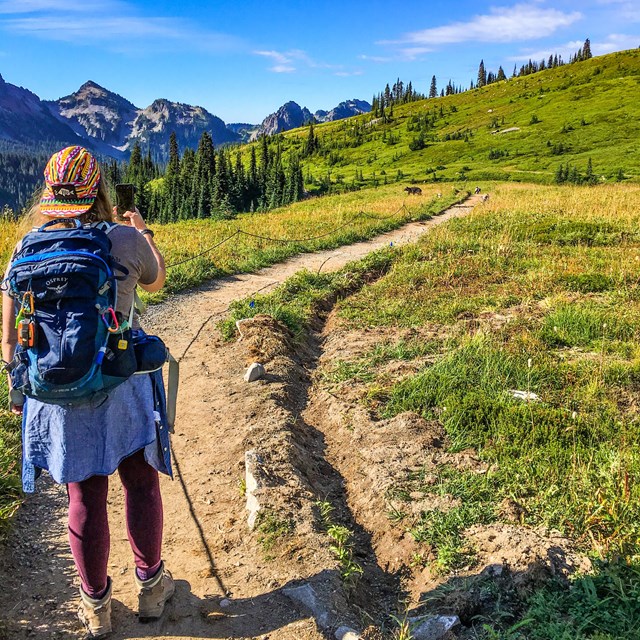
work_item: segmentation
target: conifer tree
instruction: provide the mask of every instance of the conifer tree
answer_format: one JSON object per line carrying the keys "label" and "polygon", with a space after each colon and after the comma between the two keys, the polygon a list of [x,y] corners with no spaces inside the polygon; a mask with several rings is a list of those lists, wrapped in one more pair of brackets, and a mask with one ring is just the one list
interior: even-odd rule
{"label": "conifer tree", "polygon": [[431,81],[430,89],[429,94],[429,98],[434,98],[438,95],[436,79],[435,75],[433,75]]}
{"label": "conifer tree", "polygon": [[305,144],[303,153],[305,158],[311,155],[316,151],[317,147],[317,138],[315,137],[313,121],[309,126],[309,130],[307,138]]}
{"label": "conifer tree", "polygon": [[208,131],[203,131],[201,136],[196,154],[195,163],[195,178],[194,182],[195,208],[195,213],[198,218],[203,218],[208,217],[212,214],[215,167],[216,166],[215,157],[215,153],[211,136]]}
{"label": "conifer tree", "polygon": [[255,145],[252,145],[251,150],[247,186],[247,197],[248,205],[253,207],[255,210],[255,205],[258,198],[259,188],[258,170],[256,156]]}
{"label": "conifer tree", "polygon": [[[149,205],[147,196],[146,185],[150,178],[146,179],[144,163],[140,146],[137,140],[134,144],[128,165],[124,173],[124,182],[135,184],[136,192],[135,199],[136,205],[143,215],[149,217]],[[153,218],[155,212],[151,212],[151,218]]]}
{"label": "conifer tree", "polygon": [[592,58],[592,55],[590,43],[590,39],[588,38],[587,38],[584,43],[582,50],[582,58],[585,60]]}
{"label": "conifer tree", "polygon": [[216,171],[213,182],[213,200],[211,214],[217,217],[228,217],[232,211],[229,193],[230,182],[229,167],[226,151],[223,147],[218,153],[216,165]]}
{"label": "conifer tree", "polygon": [[197,187],[196,170],[196,153],[192,148],[186,148],[180,161],[179,190],[182,195],[178,213],[178,219],[185,220],[194,217],[196,210],[196,199],[195,195]]}
{"label": "conifer tree", "polygon": [[485,61],[481,60],[478,71],[477,83],[477,87],[480,88],[487,84],[487,77],[484,62]]}
{"label": "conifer tree", "polygon": [[235,162],[232,179],[231,194],[230,194],[232,206],[234,210],[240,210],[244,208],[245,204],[244,200],[246,195],[247,189],[245,172],[241,154],[238,150],[235,158]]}
{"label": "conifer tree", "polygon": [[387,83],[384,90],[384,106],[388,106],[390,105],[392,101],[391,96],[391,91],[388,83]]}
{"label": "conifer tree", "polygon": [[500,66],[498,71],[496,79],[497,81],[501,81],[506,80],[506,76],[502,66]]}
{"label": "conifer tree", "polygon": [[180,199],[179,186],[179,181],[180,159],[176,134],[171,131],[169,143],[169,160],[165,176],[162,201],[163,205],[160,218],[161,222],[169,222],[177,219]]}

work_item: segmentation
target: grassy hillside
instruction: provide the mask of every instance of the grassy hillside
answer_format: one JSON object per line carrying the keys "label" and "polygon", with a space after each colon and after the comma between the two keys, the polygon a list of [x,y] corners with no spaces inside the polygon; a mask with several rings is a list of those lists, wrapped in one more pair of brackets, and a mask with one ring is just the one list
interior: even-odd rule
{"label": "grassy hillside", "polygon": [[[637,142],[640,137],[640,105],[636,99],[640,85],[640,50],[628,50],[506,81],[456,95],[394,106],[392,118],[386,123],[370,114],[316,126],[315,131],[320,141],[320,150],[303,160],[305,179],[311,189],[319,187],[318,182],[326,179],[346,185],[362,185],[395,180],[400,177],[417,182],[466,178],[475,182],[490,179],[551,183],[559,165],[569,163],[584,174],[590,157],[598,180],[637,179],[640,175],[640,156]],[[282,134],[282,149],[302,152],[309,130],[304,128]],[[426,148],[413,151],[408,147],[420,134],[422,130]]]}

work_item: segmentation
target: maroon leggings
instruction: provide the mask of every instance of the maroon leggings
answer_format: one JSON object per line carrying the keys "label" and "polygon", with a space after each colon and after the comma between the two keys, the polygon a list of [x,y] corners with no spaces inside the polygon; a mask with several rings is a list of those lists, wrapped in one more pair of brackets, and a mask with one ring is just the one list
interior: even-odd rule
{"label": "maroon leggings", "polygon": [[[108,476],[93,476],[83,481],[66,485],[69,501],[69,535],[71,550],[81,580],[82,588],[89,597],[100,597],[107,587],[107,567],[110,545],[110,540],[107,510]],[[146,579],[160,567],[163,520],[163,512],[159,484],[158,472],[145,461],[143,449],[125,459],[117,468],[124,488],[126,508],[127,531],[139,577]]]}

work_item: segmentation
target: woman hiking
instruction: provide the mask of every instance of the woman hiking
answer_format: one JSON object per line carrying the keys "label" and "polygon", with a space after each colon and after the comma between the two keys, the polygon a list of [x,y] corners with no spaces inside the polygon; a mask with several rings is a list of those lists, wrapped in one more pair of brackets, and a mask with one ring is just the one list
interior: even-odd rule
{"label": "woman hiking", "polygon": [[[138,597],[138,614],[141,621],[160,617],[174,592],[174,583],[161,558],[163,514],[158,471],[171,475],[168,441],[161,372],[132,375],[99,397],[80,404],[54,404],[27,397],[22,408],[15,400],[11,410],[23,416],[23,487],[26,492],[33,492],[35,478],[44,468],[56,482],[66,484],[69,504],[68,528],[71,551],[81,582],[79,617],[92,638],[111,633],[111,607],[112,581],[107,572],[110,541],[107,514],[108,476],[118,471],[125,495],[127,531],[136,566],[134,578]],[[134,292],[137,285],[149,292],[156,292],[163,286],[166,274],[163,258],[154,243],[153,236],[137,209],[124,213],[124,224],[113,225],[114,211],[97,161],[86,149],[76,146],[61,150],[52,156],[44,171],[45,185],[38,203],[33,206],[27,217],[28,228],[39,227],[48,221],[60,221],[56,228],[80,222],[84,228],[102,223],[111,243],[111,255],[124,274],[117,283],[116,309],[109,309],[115,321],[130,318],[134,335],[142,333],[133,311]],[[2,358],[7,364],[13,360],[18,340],[15,301],[3,286]],[[20,240],[9,267],[21,245]],[[53,277],[51,287],[58,285]]]}

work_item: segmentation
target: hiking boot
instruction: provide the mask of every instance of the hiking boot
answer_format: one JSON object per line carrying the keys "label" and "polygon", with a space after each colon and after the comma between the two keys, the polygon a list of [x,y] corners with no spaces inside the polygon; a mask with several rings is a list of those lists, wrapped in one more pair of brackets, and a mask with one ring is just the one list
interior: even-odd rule
{"label": "hiking boot", "polygon": [[112,632],[111,614],[112,580],[108,577],[108,586],[105,595],[99,599],[91,598],[80,587],[81,603],[78,612],[78,617],[87,629],[88,637],[102,637]]}
{"label": "hiking boot", "polygon": [[134,570],[135,583],[138,589],[138,615],[141,622],[157,619],[162,615],[165,607],[165,603],[173,596],[175,589],[174,581],[169,571],[165,569],[164,561],[155,576],[145,581],[140,580]]}

